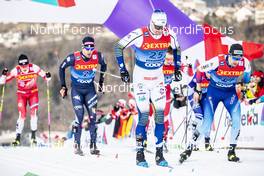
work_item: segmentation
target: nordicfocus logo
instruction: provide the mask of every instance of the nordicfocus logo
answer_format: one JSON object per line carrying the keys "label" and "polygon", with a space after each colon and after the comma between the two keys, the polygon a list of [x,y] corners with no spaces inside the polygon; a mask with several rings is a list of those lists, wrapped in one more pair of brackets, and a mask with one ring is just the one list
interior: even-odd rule
{"label": "nordicfocus logo", "polygon": [[257,125],[259,124],[258,113],[254,111],[256,110],[253,108],[251,109],[244,114],[241,115],[241,125],[244,126],[248,126]]}
{"label": "nordicfocus logo", "polygon": [[160,62],[158,63],[145,63],[145,66],[151,68],[158,68],[162,66],[164,64]]}
{"label": "nordicfocus logo", "polygon": [[31,0],[35,2],[47,4],[56,6],[68,8],[68,7],[72,7],[76,5],[75,0]]}

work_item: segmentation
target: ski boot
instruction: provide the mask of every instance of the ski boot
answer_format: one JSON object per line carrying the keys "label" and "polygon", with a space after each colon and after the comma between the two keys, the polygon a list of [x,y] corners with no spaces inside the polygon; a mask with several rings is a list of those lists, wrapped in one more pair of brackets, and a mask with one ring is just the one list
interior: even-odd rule
{"label": "ski boot", "polygon": [[156,147],[156,156],[155,157],[156,163],[158,166],[167,167],[168,167],[168,163],[163,156],[163,147]]}
{"label": "ski boot", "polygon": [[199,151],[199,147],[195,144],[194,146],[193,144],[193,151]]}
{"label": "ski boot", "polygon": [[137,154],[136,152],[136,165],[143,167],[144,167],[148,168],[149,166],[145,159],[144,150],[147,146],[146,139],[144,143],[143,141],[143,138],[140,134],[139,136],[136,136]]}
{"label": "ski boot", "polygon": [[82,156],[84,156],[84,154],[82,150],[81,151],[81,147],[80,144],[76,143],[74,145],[74,154]]}
{"label": "ski boot", "polygon": [[240,160],[240,158],[236,156],[235,150],[236,146],[237,145],[231,145],[231,147],[228,152],[227,157],[228,155],[228,161],[235,162],[239,162]]}
{"label": "ski boot", "polygon": [[149,167],[148,164],[145,159],[144,151],[143,150],[139,150],[138,152],[137,150],[136,159],[136,164],[139,166],[148,168]]}
{"label": "ski boot", "polygon": [[97,147],[95,142],[90,142],[90,153],[93,155],[99,155],[100,153],[100,151]]}
{"label": "ski boot", "polygon": [[32,147],[38,146],[37,145],[36,134],[36,131],[32,131],[31,138],[31,144],[30,142],[31,146]]}
{"label": "ski boot", "polygon": [[205,150],[208,151],[213,151],[214,150],[210,143],[210,138],[205,138]]}
{"label": "ski boot", "polygon": [[179,162],[182,163],[186,160],[187,160],[188,157],[190,157],[192,152],[193,148],[192,146],[188,146],[186,150],[182,153],[181,152]]}
{"label": "ski boot", "polygon": [[20,134],[18,134],[17,133],[16,138],[12,143],[12,146],[20,146]]}

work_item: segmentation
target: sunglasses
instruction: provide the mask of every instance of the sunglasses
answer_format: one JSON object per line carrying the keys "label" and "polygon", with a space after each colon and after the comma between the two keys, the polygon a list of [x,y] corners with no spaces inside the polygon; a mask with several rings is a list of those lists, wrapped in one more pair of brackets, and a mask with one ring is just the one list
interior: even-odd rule
{"label": "sunglasses", "polygon": [[233,60],[238,61],[239,61],[243,58],[240,56],[231,56]]}
{"label": "sunglasses", "polygon": [[94,47],[91,48],[90,46],[90,48],[86,47],[84,47],[85,50],[90,51],[94,50]]}
{"label": "sunglasses", "polygon": [[165,27],[162,26],[158,26],[154,24],[154,28],[157,30],[161,30]]}

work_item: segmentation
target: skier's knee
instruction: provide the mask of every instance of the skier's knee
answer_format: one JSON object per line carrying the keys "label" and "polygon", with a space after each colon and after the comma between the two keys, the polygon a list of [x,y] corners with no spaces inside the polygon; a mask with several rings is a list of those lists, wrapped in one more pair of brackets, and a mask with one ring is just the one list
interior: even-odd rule
{"label": "skier's knee", "polygon": [[148,122],[149,113],[147,112],[143,113],[141,113],[140,116],[138,124],[142,126],[146,126]]}
{"label": "skier's knee", "polygon": [[157,110],[155,114],[155,123],[160,124],[164,124],[164,111],[162,110]]}

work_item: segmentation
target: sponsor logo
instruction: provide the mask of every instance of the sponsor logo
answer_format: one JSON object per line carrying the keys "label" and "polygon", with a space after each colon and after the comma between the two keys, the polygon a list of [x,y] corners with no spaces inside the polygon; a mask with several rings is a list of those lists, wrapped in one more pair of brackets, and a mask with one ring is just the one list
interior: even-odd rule
{"label": "sponsor logo", "polygon": [[163,74],[168,75],[175,73],[174,72],[174,70],[163,70]]}
{"label": "sponsor logo", "polygon": [[78,106],[74,106],[75,111],[76,110],[79,110],[83,108],[83,106],[81,105],[76,105]]}
{"label": "sponsor logo", "polygon": [[145,99],[147,98],[143,95],[144,96],[139,96],[138,99],[140,102],[147,100]]}
{"label": "sponsor logo", "polygon": [[157,62],[159,63],[145,63],[145,66],[148,67],[160,67],[164,64],[161,62]]}
{"label": "sponsor logo", "polygon": [[77,82],[82,83],[89,83],[93,80],[86,80],[78,79]]}
{"label": "sponsor logo", "polygon": [[23,80],[32,79],[38,76],[35,74],[30,74],[28,75],[20,75],[16,78],[19,80]]}
{"label": "sponsor logo", "polygon": [[90,70],[96,68],[98,64],[94,64],[84,65],[77,64],[75,67],[76,70]]}
{"label": "sponsor logo", "polygon": [[218,75],[223,76],[239,76],[244,72],[242,71],[230,71],[219,69],[217,72]]}
{"label": "sponsor logo", "polygon": [[142,48],[146,50],[149,49],[167,49],[169,47],[170,43],[144,43],[142,47]]}
{"label": "sponsor logo", "polygon": [[93,55],[92,58],[93,60],[97,59],[97,55]]}
{"label": "sponsor logo", "polygon": [[255,108],[251,108],[251,109],[246,112],[246,113],[241,115],[241,125],[243,126],[247,126],[258,125],[258,114],[259,113],[255,112]]}
{"label": "sponsor logo", "polygon": [[208,81],[207,83],[202,83],[200,84],[201,88],[207,88],[209,85]]}

